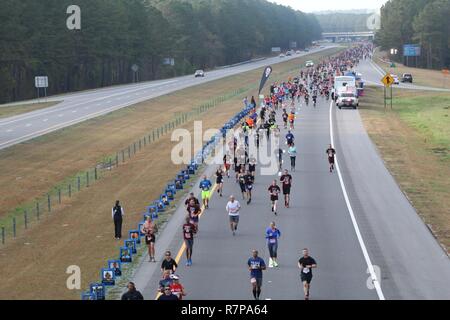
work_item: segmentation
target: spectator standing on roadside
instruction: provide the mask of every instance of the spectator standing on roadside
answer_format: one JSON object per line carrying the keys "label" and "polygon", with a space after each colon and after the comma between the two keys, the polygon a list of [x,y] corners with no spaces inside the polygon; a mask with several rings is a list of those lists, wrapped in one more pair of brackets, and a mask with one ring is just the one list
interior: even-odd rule
{"label": "spectator standing on roadside", "polygon": [[122,225],[124,213],[124,209],[120,205],[120,204],[119,200],[117,200],[114,207],[112,209],[112,218],[114,222],[115,232],[115,238],[116,240],[121,239],[122,235]]}

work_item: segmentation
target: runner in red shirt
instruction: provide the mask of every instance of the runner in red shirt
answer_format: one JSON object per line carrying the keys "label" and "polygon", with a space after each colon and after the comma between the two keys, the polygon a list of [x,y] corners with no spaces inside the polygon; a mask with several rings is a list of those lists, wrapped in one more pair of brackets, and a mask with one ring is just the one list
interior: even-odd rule
{"label": "runner in red shirt", "polygon": [[178,300],[182,300],[182,297],[186,295],[184,288],[179,281],[179,276],[175,275],[172,275],[172,279],[173,281],[171,285],[170,283],[170,288],[172,292],[172,294],[176,295],[178,298]]}

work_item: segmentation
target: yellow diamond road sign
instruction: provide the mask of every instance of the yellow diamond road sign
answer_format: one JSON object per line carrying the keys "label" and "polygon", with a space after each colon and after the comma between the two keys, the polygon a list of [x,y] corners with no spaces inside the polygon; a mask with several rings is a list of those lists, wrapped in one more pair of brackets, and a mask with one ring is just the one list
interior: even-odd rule
{"label": "yellow diamond road sign", "polygon": [[390,75],[388,74],[382,78],[381,81],[386,87],[390,87],[393,83],[394,82],[394,78]]}

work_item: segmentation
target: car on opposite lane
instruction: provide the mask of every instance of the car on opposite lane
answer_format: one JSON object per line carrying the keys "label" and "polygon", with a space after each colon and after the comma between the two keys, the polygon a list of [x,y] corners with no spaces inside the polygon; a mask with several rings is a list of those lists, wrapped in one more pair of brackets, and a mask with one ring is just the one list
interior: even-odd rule
{"label": "car on opposite lane", "polygon": [[205,77],[205,72],[202,70],[196,70],[195,74],[193,75],[197,78],[198,77]]}
{"label": "car on opposite lane", "polygon": [[404,83],[406,82],[413,83],[413,78],[411,73],[404,73],[402,76],[401,82]]}

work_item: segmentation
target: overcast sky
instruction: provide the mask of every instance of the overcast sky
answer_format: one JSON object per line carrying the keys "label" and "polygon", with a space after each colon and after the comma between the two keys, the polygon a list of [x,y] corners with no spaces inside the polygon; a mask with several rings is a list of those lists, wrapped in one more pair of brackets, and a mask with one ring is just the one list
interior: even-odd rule
{"label": "overcast sky", "polygon": [[313,0],[315,1],[307,0],[270,0],[268,1],[288,6],[290,6],[295,9],[300,10],[304,12],[309,12],[331,10],[338,10],[361,9],[379,9],[388,0]]}

